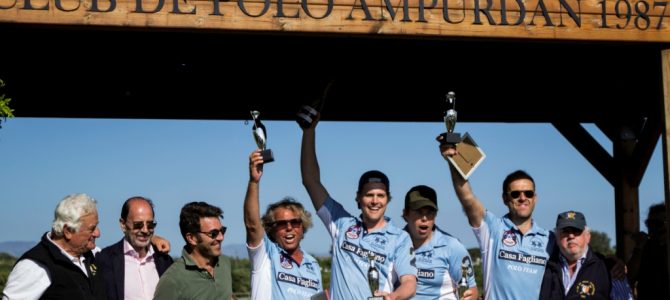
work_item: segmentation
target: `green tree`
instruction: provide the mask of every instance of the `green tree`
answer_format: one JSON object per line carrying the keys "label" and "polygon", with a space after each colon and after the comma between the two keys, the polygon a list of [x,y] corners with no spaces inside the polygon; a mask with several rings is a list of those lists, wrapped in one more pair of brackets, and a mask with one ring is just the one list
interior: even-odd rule
{"label": "green tree", "polygon": [[475,274],[475,278],[478,289],[479,295],[483,295],[483,273],[482,268],[481,253],[479,248],[470,248],[468,249],[467,249],[472,261],[473,266]]}
{"label": "green tree", "polygon": [[[11,98],[6,98],[5,94],[0,94],[0,129],[2,126],[2,120],[6,122],[6,118],[9,117],[14,117],[13,112],[13,108],[12,110],[9,106],[9,102],[11,101]],[[5,85],[4,81],[0,78],[0,88],[3,88]]]}
{"label": "green tree", "polygon": [[233,293],[239,298],[249,297],[250,292],[250,279],[251,281],[250,272],[251,268],[249,259],[240,259],[230,257],[231,265],[231,272],[233,284]]}
{"label": "green tree", "polygon": [[615,254],[615,249],[609,245],[611,241],[606,233],[594,230],[591,230],[591,239],[589,245],[593,250],[595,252],[597,252],[606,256],[613,255]]}
{"label": "green tree", "polygon": [[16,261],[16,258],[6,253],[0,253],[0,291],[4,290],[4,288],[6,284],[8,276]]}
{"label": "green tree", "polygon": [[328,290],[329,289],[331,270],[332,258],[328,256],[324,257],[316,257],[316,259],[320,265],[322,278],[322,283],[324,290]]}

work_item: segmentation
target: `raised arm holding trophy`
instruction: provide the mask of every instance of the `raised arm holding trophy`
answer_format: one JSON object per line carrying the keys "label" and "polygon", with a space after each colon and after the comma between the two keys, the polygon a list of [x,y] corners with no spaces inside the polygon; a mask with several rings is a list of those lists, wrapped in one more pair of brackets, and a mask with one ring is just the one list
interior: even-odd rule
{"label": "raised arm holding trophy", "polygon": [[259,149],[262,149],[261,154],[263,158],[263,163],[269,163],[274,161],[274,157],[271,149],[267,149],[267,133],[265,127],[261,122],[259,116],[261,112],[254,110],[250,112],[254,123],[252,127],[254,139]]}
{"label": "raised arm holding trophy", "polygon": [[470,135],[466,132],[462,137],[460,133],[453,132],[457,122],[456,99],[454,91],[449,91],[446,96],[447,104],[447,109],[444,117],[444,121],[447,131],[439,135],[437,139],[441,144],[450,147],[455,147],[457,151],[457,155],[448,157],[449,161],[464,179],[468,179],[472,173],[485,157],[484,152],[479,148]]}

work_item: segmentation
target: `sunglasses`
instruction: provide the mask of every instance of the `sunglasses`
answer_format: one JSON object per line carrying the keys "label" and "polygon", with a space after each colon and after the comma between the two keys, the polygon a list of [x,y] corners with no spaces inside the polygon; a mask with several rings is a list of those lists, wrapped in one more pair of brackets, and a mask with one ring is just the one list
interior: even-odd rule
{"label": "sunglasses", "polygon": [[156,222],[152,220],[150,221],[140,221],[132,222],[132,228],[135,230],[139,230],[143,229],[145,225],[146,225],[149,230],[153,230],[157,225],[157,222]]}
{"label": "sunglasses", "polygon": [[517,190],[513,191],[510,191],[509,194],[512,199],[517,199],[521,196],[521,192],[526,198],[530,198],[534,197],[535,194],[533,190],[526,190],[522,191]]}
{"label": "sunglasses", "polygon": [[567,235],[572,234],[575,236],[580,236],[583,232],[583,230],[577,228],[567,227],[562,229],[561,228],[561,233],[567,236]]}
{"label": "sunglasses", "polygon": [[290,224],[292,228],[301,228],[302,226],[302,220],[298,218],[294,218],[296,219],[282,220],[278,220],[272,223],[272,227],[278,230],[282,230],[288,228],[289,223]]}
{"label": "sunglasses", "polygon": [[208,236],[212,239],[216,239],[219,235],[220,234],[225,235],[226,231],[227,231],[227,227],[223,226],[219,229],[214,229],[207,232],[203,232],[201,231],[199,232],[205,234]]}

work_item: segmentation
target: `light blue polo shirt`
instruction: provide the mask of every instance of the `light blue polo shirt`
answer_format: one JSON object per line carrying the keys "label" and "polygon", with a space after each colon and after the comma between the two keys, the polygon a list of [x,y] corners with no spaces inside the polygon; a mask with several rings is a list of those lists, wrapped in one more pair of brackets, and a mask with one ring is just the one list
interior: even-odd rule
{"label": "light blue polo shirt", "polygon": [[325,225],[333,240],[332,249],[331,296],[332,300],[363,300],[372,295],[367,280],[367,271],[369,267],[368,255],[372,253],[374,255],[380,278],[380,291],[392,292],[399,283],[399,277],[406,275],[416,276],[417,270],[414,262],[415,258],[410,237],[405,231],[391,223],[389,218],[385,217],[386,225],[377,231],[368,232],[360,218],[356,218],[346,212],[342,205],[329,197],[317,213]]}
{"label": "light blue polo shirt", "polygon": [[300,265],[280,247],[269,239],[266,234],[260,244],[254,248],[247,247],[252,267],[251,276],[251,299],[261,300],[274,299],[272,300],[285,299],[302,299],[309,300],[312,295],[323,290],[322,285],[321,271],[318,262],[310,255],[303,251],[303,259]]}
{"label": "light blue polo shirt", "polygon": [[[468,287],[476,287],[475,277],[472,265],[472,261],[467,250],[460,241],[435,226],[431,240],[416,250],[416,265],[418,269],[418,278],[416,295],[413,299],[423,300],[426,299],[445,299],[454,300],[458,299],[458,283],[463,275],[465,275],[468,283]],[[462,273],[461,265],[465,264],[469,270],[467,274]]]}
{"label": "light blue polo shirt", "polygon": [[506,214],[503,218],[499,218],[487,210],[480,228],[473,228],[479,244],[482,257],[484,281],[484,298],[492,300],[501,299],[538,299],[545,267],[555,242],[551,234],[546,230],[540,227],[533,221],[531,228],[524,236]]}

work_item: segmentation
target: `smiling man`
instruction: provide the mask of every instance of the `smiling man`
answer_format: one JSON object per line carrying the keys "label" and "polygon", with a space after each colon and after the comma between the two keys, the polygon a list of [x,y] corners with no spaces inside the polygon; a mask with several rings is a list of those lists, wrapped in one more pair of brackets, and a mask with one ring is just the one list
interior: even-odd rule
{"label": "smiling man", "polygon": [[249,165],[250,177],[244,203],[244,218],[246,229],[246,239],[248,251],[252,267],[251,278],[251,299],[256,300],[271,299],[275,300],[288,299],[300,299],[309,300],[314,295],[322,291],[322,281],[320,267],[316,259],[301,249],[300,244],[306,232],[312,225],[311,216],[300,203],[288,198],[269,205],[261,221],[259,210],[259,186],[262,175],[263,159],[260,150],[256,150],[249,156]]}
{"label": "smiling man", "polygon": [[598,299],[602,300],[609,299],[618,299],[610,294],[611,282],[608,269],[604,261],[592,251],[589,245],[591,236],[590,231],[586,225],[586,220],[582,212],[568,211],[558,214],[555,232],[559,251],[554,251],[547,265],[544,275],[541,292],[539,299],[555,300],[570,299]]}
{"label": "smiling man", "polygon": [[6,287],[3,292],[3,300],[23,299],[105,299],[105,289],[104,282],[95,265],[95,260],[92,250],[96,248],[95,240],[101,235],[98,225],[98,214],[95,200],[85,194],[73,194],[66,197],[57,205],[51,231],[43,235],[41,241],[36,246],[29,250],[20,258],[9,275]]}
{"label": "smiling man", "polygon": [[[484,298],[489,300],[504,299],[538,299],[543,276],[547,260],[554,246],[553,238],[546,229],[540,227],[531,217],[537,201],[537,195],[533,178],[524,171],[518,170],[509,174],[502,183],[502,201],[508,208],[508,213],[501,218],[496,216],[490,211],[486,210],[483,204],[474,194],[469,182],[460,176],[453,166],[449,165],[454,189],[478,241],[483,261]],[[441,144],[440,151],[444,159],[457,154],[457,150],[453,145]]]}
{"label": "smiling man", "polygon": [[96,257],[106,283],[108,300],[137,299],[152,299],[159,278],[173,262],[172,258],[166,253],[159,252],[151,243],[157,223],[154,217],[154,209],[153,202],[148,198],[138,196],[127,199],[123,204],[119,221],[120,227],[125,237],[115,244],[103,249]]}
{"label": "smiling man", "polygon": [[[355,217],[345,210],[342,205],[333,199],[320,181],[320,170],[316,156],[315,131],[319,116],[318,114],[311,126],[303,129],[301,152],[301,169],[302,181],[319,216],[328,230],[332,240],[332,267],[331,280],[332,300],[366,299],[372,295],[381,296],[386,300],[413,298],[416,291],[416,273],[415,258],[411,240],[407,232],[392,224],[385,214],[388,203],[391,199],[388,178],[384,173],[375,170],[366,172],[360,177],[355,200],[361,212],[360,217]],[[379,290],[371,292],[367,276],[369,257],[373,258],[379,271]]]}
{"label": "smiling man", "polygon": [[230,260],[222,255],[221,247],[227,228],[220,223],[224,213],[220,208],[204,202],[190,202],[181,209],[179,225],[182,236],[186,243],[182,251],[182,256],[172,264],[160,279],[156,288],[154,299],[161,300],[178,299],[182,300],[191,299],[205,300],[214,299],[235,299],[232,293],[232,281]]}

